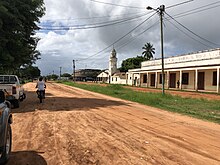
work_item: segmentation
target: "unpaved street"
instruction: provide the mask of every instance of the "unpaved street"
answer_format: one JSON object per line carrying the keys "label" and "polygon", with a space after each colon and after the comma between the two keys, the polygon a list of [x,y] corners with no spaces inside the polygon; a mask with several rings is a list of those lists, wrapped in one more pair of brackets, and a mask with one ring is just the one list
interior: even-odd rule
{"label": "unpaved street", "polygon": [[161,165],[159,164],[170,165],[178,164],[185,165],[199,165],[203,164],[216,165],[220,165],[220,125],[199,120],[131,102],[118,99],[54,83],[47,83],[46,98],[44,103],[40,104],[35,92],[35,83],[29,83],[24,86],[27,92],[27,99],[21,105],[19,109],[13,109],[13,117],[14,121],[12,125],[13,137],[12,155],[7,165],[90,165],[94,164],[99,165]]}

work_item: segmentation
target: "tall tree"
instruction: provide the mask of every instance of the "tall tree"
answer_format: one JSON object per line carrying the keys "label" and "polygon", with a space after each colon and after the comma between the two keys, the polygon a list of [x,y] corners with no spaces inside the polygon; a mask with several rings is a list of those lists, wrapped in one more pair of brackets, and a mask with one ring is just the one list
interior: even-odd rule
{"label": "tall tree", "polygon": [[37,26],[37,22],[39,22],[39,18],[43,16],[45,11],[43,0],[1,0],[0,3],[0,62],[0,72],[15,73],[21,66],[26,65],[30,65],[34,63],[40,57],[40,53],[36,49],[37,44],[39,40],[38,38],[34,36],[39,27]]}
{"label": "tall tree", "polygon": [[155,48],[153,48],[153,45],[149,43],[147,43],[144,45],[145,46],[141,48],[145,50],[142,52],[142,55],[144,55],[144,58],[147,60],[149,60],[153,58],[153,54],[155,54]]}
{"label": "tall tree", "polygon": [[28,79],[31,79],[39,77],[41,74],[41,72],[39,68],[35,66],[26,66],[20,70],[21,77]]}
{"label": "tall tree", "polygon": [[142,63],[145,59],[145,58],[141,56],[136,56],[138,57],[129,58],[127,59],[122,61],[121,68],[118,69],[122,72],[126,72],[130,69],[134,69],[142,67],[141,66],[141,61]]}

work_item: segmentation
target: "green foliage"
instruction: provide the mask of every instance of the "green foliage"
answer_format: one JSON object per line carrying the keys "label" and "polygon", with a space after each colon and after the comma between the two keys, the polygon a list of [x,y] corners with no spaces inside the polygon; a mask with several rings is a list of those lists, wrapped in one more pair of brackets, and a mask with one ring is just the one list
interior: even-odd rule
{"label": "green foliage", "polygon": [[21,77],[28,79],[31,79],[39,77],[41,73],[40,69],[37,67],[36,67],[29,65],[30,66],[26,66],[26,67],[21,69]]}
{"label": "green foliage", "polygon": [[57,80],[59,76],[55,74],[50,75],[46,76],[47,80]]}
{"label": "green foliage", "polygon": [[153,58],[153,54],[155,54],[155,48],[153,48],[153,45],[149,43],[147,43],[144,45],[145,46],[141,48],[145,50],[142,52],[142,55],[144,55],[144,58],[147,60],[149,60]]}
{"label": "green foliage", "polygon": [[36,32],[39,28],[36,23],[39,22],[39,18],[43,16],[45,10],[43,0],[1,0],[0,3],[0,62],[0,71],[10,73],[15,73],[21,66],[33,64],[39,58],[40,54],[36,49],[37,44],[39,39],[34,36]]}
{"label": "green foliage", "polygon": [[62,77],[71,77],[71,74],[67,73],[65,73],[60,76]]}
{"label": "green foliage", "polygon": [[179,96],[175,96],[167,94],[165,95],[160,94],[162,93],[154,93],[140,92],[134,91],[131,89],[123,88],[123,86],[119,85],[114,85],[100,86],[96,84],[92,85],[90,84],[88,85],[69,82],[65,82],[65,84],[77,87],[91,91],[108,95],[119,98],[136,102],[158,108],[190,116],[218,123],[220,123],[220,102],[218,101],[212,101],[204,99],[187,98],[183,98]]}
{"label": "green foliage", "polygon": [[141,62],[145,61],[145,58],[141,56],[136,56],[138,57],[129,58],[125,60],[124,59],[121,65],[121,68],[118,69],[122,72],[126,72],[130,69],[134,69],[142,67],[141,66]]}

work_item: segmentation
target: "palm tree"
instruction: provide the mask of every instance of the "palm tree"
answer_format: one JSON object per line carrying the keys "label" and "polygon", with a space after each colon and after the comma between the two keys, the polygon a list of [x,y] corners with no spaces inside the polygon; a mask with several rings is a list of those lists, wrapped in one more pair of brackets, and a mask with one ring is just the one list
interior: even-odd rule
{"label": "palm tree", "polygon": [[153,54],[155,54],[155,48],[153,48],[153,45],[149,43],[147,43],[144,45],[145,46],[141,48],[145,50],[142,52],[142,55],[144,55],[144,58],[147,60],[149,60],[153,58]]}

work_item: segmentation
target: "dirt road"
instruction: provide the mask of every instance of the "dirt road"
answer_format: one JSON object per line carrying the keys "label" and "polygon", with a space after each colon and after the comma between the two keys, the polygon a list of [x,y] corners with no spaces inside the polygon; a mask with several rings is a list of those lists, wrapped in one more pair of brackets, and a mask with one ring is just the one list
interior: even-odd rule
{"label": "dirt road", "polygon": [[186,165],[204,164],[215,165],[220,164],[220,125],[203,121],[153,108],[135,103],[114,98],[54,83],[48,83],[46,93],[47,97],[44,103],[40,104],[35,92],[35,84],[29,83],[24,86],[27,92],[27,98],[21,105],[19,109],[13,109],[13,113],[14,123],[12,124],[13,136],[13,144],[12,153],[8,165],[90,165],[94,164],[99,165],[158,165],[162,164],[167,165],[173,165],[177,164]]}

